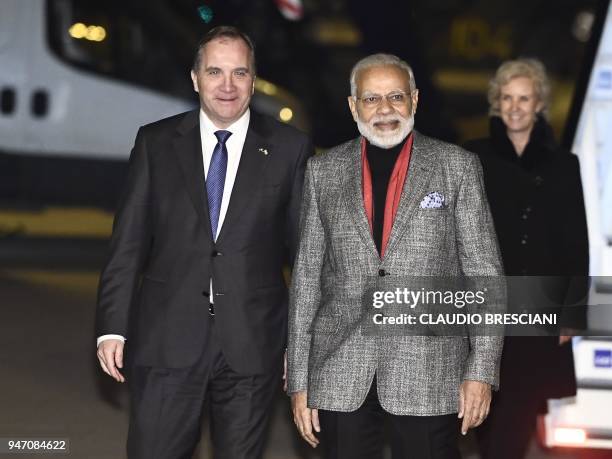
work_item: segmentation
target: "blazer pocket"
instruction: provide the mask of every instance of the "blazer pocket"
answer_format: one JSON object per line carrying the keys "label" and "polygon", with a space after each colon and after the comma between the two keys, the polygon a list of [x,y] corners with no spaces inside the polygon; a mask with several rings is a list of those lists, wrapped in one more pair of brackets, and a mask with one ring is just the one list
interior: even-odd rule
{"label": "blazer pocket", "polygon": [[419,208],[417,212],[417,215],[429,215],[444,214],[448,213],[448,208],[446,207],[440,207],[438,208]]}
{"label": "blazer pocket", "polygon": [[447,208],[436,208],[426,209],[420,208],[416,213],[416,218],[418,219],[433,220],[438,221],[446,218],[450,213]]}

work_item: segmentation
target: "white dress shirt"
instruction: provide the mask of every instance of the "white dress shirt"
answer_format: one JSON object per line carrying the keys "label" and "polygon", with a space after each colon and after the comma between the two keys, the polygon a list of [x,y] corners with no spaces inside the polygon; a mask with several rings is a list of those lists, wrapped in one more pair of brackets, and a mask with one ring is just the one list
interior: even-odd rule
{"label": "white dress shirt", "polygon": [[[199,124],[201,139],[204,173],[204,177],[206,180],[212,156],[214,149],[218,142],[217,137],[213,134],[218,130],[227,130],[233,134],[225,142],[228,154],[227,168],[221,205],[217,231],[213,238],[216,240],[221,230],[229,205],[231,194],[235,181],[239,164],[247,133],[250,120],[250,112],[248,108],[245,113],[237,120],[225,129],[218,128],[208,116],[201,109],[199,115]],[[125,341],[125,337],[114,334],[108,334],[98,337],[97,342],[98,347],[102,341],[110,339],[117,339]],[[213,298],[212,279],[210,281],[210,297],[211,303]],[[206,184],[202,182],[203,188]]]}

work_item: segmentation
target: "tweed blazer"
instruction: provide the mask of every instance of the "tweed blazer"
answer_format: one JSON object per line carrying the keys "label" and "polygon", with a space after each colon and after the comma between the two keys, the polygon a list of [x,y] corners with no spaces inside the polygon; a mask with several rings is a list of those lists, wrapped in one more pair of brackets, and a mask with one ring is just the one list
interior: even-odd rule
{"label": "tweed blazer", "polygon": [[[503,274],[497,241],[484,189],[481,166],[477,156],[458,147],[414,132],[414,141],[408,173],[384,257],[380,258],[373,241],[363,204],[360,138],[349,141],[309,160],[305,177],[300,226],[300,238],[290,292],[288,352],[288,392],[308,390],[308,407],[335,411],[352,411],[361,406],[376,374],[379,401],[385,410],[397,415],[440,415],[458,412],[460,383],[464,380],[482,381],[497,387],[503,338],[490,336],[373,336],[363,333],[361,324],[362,298],[371,280],[382,274],[389,277],[414,276],[498,276]],[[419,204],[431,191],[444,195],[444,208],[424,208]]]}

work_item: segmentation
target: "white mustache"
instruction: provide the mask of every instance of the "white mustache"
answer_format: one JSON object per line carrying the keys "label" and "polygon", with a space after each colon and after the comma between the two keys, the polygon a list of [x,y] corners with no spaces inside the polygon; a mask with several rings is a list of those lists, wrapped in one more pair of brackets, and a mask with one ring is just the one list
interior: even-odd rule
{"label": "white mustache", "polygon": [[395,122],[400,123],[405,120],[399,117],[395,116],[388,117],[382,116],[376,116],[378,117],[373,117],[370,121],[371,124],[382,123],[390,123]]}

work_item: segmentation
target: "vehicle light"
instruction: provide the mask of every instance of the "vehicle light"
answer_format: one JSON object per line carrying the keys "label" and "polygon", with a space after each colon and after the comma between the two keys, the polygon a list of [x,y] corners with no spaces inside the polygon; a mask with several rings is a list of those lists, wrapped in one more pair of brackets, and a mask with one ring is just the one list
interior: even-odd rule
{"label": "vehicle light", "polygon": [[583,444],[586,440],[586,433],[584,429],[576,428],[554,428],[553,434],[555,443],[562,444]]}

